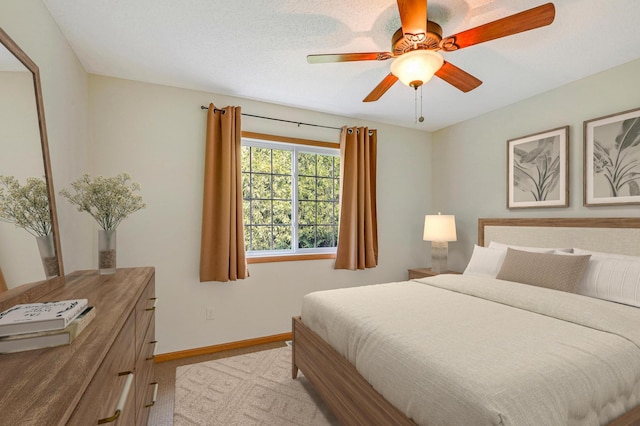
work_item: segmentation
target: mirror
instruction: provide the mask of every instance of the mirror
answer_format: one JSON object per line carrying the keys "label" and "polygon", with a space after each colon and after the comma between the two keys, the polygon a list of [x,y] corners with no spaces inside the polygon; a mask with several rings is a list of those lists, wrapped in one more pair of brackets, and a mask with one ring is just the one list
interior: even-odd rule
{"label": "mirror", "polygon": [[[36,106],[31,72],[5,49],[0,51],[0,93],[4,94],[0,98],[0,137],[2,153],[0,157],[0,176],[13,176],[23,185],[28,177],[42,178],[45,174],[41,156],[40,139]],[[7,288],[12,288],[24,283],[46,279],[45,270],[40,265],[40,256],[34,237],[29,232],[10,223],[0,222],[0,263]],[[8,189],[2,186],[2,190]]]}
{"label": "mirror", "polygon": [[[42,194],[48,198],[51,233],[50,238],[37,238],[24,229],[16,227],[13,223],[0,222],[0,281],[5,282],[8,290],[0,292],[0,311],[17,303],[22,303],[44,294],[64,284],[64,275],[52,178],[40,79],[39,68],[15,42],[0,28],[0,110],[0,146],[2,150],[0,157],[0,176],[13,176],[21,185],[25,185],[27,178],[39,178],[43,183]],[[49,248],[47,253],[45,240],[49,240]]]}

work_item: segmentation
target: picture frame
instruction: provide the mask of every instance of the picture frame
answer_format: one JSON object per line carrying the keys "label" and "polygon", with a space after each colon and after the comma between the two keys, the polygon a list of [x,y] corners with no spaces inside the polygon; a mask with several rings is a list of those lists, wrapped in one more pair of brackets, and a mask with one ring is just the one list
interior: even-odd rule
{"label": "picture frame", "polygon": [[585,121],[583,128],[584,145],[583,154],[583,206],[604,206],[640,204],[640,108],[639,108]]}
{"label": "picture frame", "polygon": [[560,208],[569,206],[569,125],[514,139],[507,140],[507,209],[542,208]]}

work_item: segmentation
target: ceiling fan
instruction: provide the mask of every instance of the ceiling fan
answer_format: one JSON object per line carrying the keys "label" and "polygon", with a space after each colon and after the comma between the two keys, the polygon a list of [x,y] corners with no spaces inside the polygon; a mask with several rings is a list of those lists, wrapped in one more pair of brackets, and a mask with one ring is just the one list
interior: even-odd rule
{"label": "ceiling fan", "polygon": [[462,91],[467,92],[479,86],[482,81],[445,60],[438,51],[450,52],[488,41],[545,26],[551,24],[555,17],[555,6],[549,3],[443,38],[441,25],[427,19],[427,0],[397,0],[402,27],[395,32],[392,38],[392,50],[388,52],[321,54],[308,55],[307,60],[310,64],[323,63],[395,59],[391,65],[391,72],[364,98],[363,102],[371,102],[377,100],[400,79],[405,85],[417,89],[435,75]]}

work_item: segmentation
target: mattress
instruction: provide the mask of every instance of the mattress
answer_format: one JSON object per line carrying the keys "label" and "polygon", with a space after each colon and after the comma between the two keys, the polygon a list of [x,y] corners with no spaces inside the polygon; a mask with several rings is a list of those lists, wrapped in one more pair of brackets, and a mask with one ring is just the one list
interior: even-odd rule
{"label": "mattress", "polygon": [[569,293],[488,278],[459,275],[441,275],[420,280],[325,291],[308,294],[303,298],[302,321],[354,365],[360,374],[387,400],[419,425],[603,425],[640,404],[640,309]]}

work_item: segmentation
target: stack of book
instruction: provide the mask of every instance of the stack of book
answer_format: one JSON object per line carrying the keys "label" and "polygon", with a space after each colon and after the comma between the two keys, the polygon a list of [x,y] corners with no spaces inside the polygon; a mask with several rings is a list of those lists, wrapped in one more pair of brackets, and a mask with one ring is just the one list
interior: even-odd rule
{"label": "stack of book", "polygon": [[92,320],[95,316],[95,308],[88,305],[88,299],[77,299],[60,301],[16,305],[0,313],[0,353],[10,353],[70,344]]}

